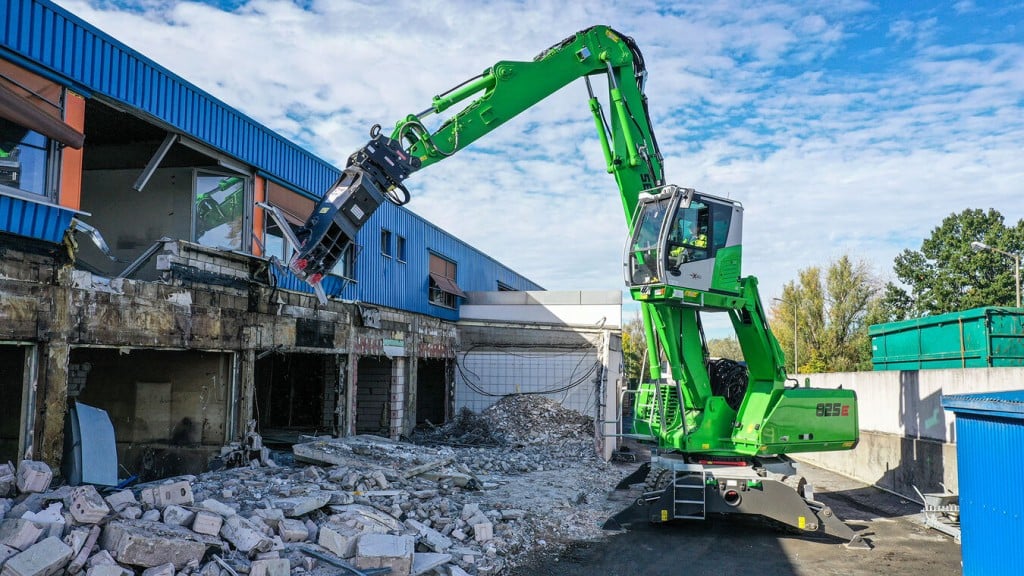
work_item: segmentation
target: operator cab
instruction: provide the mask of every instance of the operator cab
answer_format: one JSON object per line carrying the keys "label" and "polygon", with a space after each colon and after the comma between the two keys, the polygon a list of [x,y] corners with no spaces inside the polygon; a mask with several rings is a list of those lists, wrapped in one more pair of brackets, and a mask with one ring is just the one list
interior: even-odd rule
{"label": "operator cab", "polygon": [[740,274],[742,223],[742,205],[735,201],[699,193],[695,190],[669,185],[646,192],[640,196],[624,259],[626,282],[631,287],[665,285],[696,290],[737,292]]}

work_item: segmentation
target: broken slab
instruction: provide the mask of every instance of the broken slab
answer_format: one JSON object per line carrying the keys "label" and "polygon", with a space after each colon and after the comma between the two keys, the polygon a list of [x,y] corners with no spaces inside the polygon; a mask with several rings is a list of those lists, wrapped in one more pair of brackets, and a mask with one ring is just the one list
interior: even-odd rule
{"label": "broken slab", "polygon": [[169,505],[179,505],[190,506],[194,504],[194,498],[191,485],[188,481],[183,480],[167,484],[146,488],[140,492],[139,497],[141,502],[155,508],[163,508]]}
{"label": "broken slab", "polygon": [[110,508],[117,512],[121,511],[127,507],[132,506],[136,506],[138,503],[133,492],[130,490],[123,490],[105,497],[105,500]]}
{"label": "broken slab", "polygon": [[286,517],[295,518],[321,508],[328,504],[331,499],[330,493],[326,492],[317,492],[307,495],[276,499],[273,503],[274,508],[281,510]]}
{"label": "broken slab", "polygon": [[185,528],[165,525],[160,523],[141,520],[131,521],[118,520],[112,522],[103,528],[101,546],[112,554],[120,563],[143,567],[154,567],[169,563],[179,569],[192,562],[199,563],[209,546],[216,543],[202,540],[193,532]]}
{"label": "broken slab", "polygon": [[190,524],[194,520],[196,513],[177,505],[170,505],[164,508],[162,515],[163,523],[176,526],[184,526]]}
{"label": "broken slab", "polygon": [[27,460],[23,460],[18,464],[17,473],[17,487],[20,492],[25,493],[37,493],[46,491],[49,488],[53,475],[52,471],[48,465],[43,462]]}
{"label": "broken slab", "polygon": [[44,531],[43,527],[29,520],[12,518],[0,522],[0,544],[6,545],[19,551],[24,551],[36,543],[42,535]]}
{"label": "broken slab", "polygon": [[454,461],[454,457],[449,457],[443,459],[416,466],[405,471],[402,476],[405,480],[419,475],[443,466],[449,465]]}
{"label": "broken slab", "polygon": [[232,544],[240,551],[245,553],[270,551],[274,546],[274,541],[267,537],[250,522],[241,516],[235,515],[225,520],[220,532],[221,536]]}
{"label": "broken slab", "polygon": [[349,504],[347,505],[330,505],[330,510],[346,519],[351,519],[364,526],[366,531],[383,532],[397,532],[403,530],[403,525],[391,515],[380,511],[373,507],[360,504]]}
{"label": "broken slab", "polygon": [[11,557],[19,553],[19,550],[4,544],[0,544],[0,566],[2,566],[5,561]]}
{"label": "broken slab", "polygon": [[450,562],[452,558],[451,554],[433,553],[414,553],[411,572],[411,576],[418,576],[429,572]]}
{"label": "broken slab", "polygon": [[417,532],[421,543],[434,552],[443,553],[447,551],[453,545],[452,540],[435,530],[412,518],[406,520],[406,525]]}
{"label": "broken slab", "polygon": [[359,539],[364,533],[356,527],[345,524],[325,524],[320,528],[317,542],[319,545],[340,557],[346,559],[352,558],[356,553],[356,545]]}
{"label": "broken slab", "polygon": [[200,503],[200,506],[206,510],[214,513],[226,518],[237,514],[237,509],[213,499],[206,499]]}
{"label": "broken slab", "polygon": [[71,547],[65,544],[59,539],[55,537],[49,537],[12,557],[4,565],[0,576],[48,576],[59,573],[70,560],[73,554]]}
{"label": "broken slab", "polygon": [[363,535],[357,542],[354,563],[356,567],[361,569],[390,567],[392,576],[411,576],[415,544],[413,537],[371,533]]}

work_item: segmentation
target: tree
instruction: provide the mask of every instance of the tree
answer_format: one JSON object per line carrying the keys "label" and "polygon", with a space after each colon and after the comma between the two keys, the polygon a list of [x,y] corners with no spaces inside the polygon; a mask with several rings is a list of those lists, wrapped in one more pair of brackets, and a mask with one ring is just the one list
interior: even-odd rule
{"label": "tree", "polygon": [[1024,219],[1012,227],[1007,227],[1000,212],[996,210],[967,209],[960,213],[949,214],[923,243],[920,250],[905,250],[895,258],[894,273],[907,290],[891,282],[887,286],[883,302],[887,319],[896,320],[912,317],[937,314],[991,305],[1014,306],[1016,291],[1013,264],[1005,256],[990,250],[976,251],[971,248],[971,242],[980,242],[1009,253],[1020,254],[1024,246]]}
{"label": "tree", "polygon": [[744,357],[737,337],[726,337],[724,338],[711,339],[707,341],[708,355],[715,358],[725,358],[737,361],[743,361]]}
{"label": "tree", "polygon": [[630,389],[634,389],[645,376],[642,372],[648,371],[646,359],[647,349],[642,319],[637,315],[626,321],[622,330],[623,369]]}
{"label": "tree", "polygon": [[[798,271],[798,279],[784,285],[782,296],[772,307],[770,325],[786,355],[787,367],[791,372],[828,372],[870,369],[871,355],[867,327],[882,318],[879,296],[879,282],[872,274],[866,261],[854,262],[845,255],[830,264],[823,274],[820,267],[814,266]],[[794,368],[793,361],[794,338],[796,338],[799,366]]]}

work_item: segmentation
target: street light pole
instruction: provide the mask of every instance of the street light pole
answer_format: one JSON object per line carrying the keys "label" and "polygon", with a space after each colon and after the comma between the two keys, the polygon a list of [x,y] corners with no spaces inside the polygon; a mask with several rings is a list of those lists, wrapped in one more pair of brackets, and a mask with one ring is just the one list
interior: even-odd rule
{"label": "street light pole", "polygon": [[1016,297],[1016,307],[1021,308],[1021,290],[1020,267],[1020,255],[1004,251],[986,244],[978,241],[971,242],[971,248],[976,251],[989,250],[993,251],[1013,259],[1014,263],[1014,273]]}
{"label": "street light pole", "polygon": [[779,298],[773,298],[773,300],[790,305],[793,313],[793,337],[794,359],[794,375],[798,370],[798,336],[797,332],[798,324],[798,320],[797,307],[795,303]]}

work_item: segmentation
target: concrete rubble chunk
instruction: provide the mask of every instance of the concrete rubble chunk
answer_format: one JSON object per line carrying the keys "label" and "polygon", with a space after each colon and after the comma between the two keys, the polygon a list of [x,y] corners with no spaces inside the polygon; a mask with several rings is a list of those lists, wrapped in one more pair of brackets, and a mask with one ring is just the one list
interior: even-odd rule
{"label": "concrete rubble chunk", "polygon": [[317,543],[341,558],[349,559],[356,555],[356,545],[359,539],[364,533],[355,527],[344,524],[326,524],[320,528]]}
{"label": "concrete rubble chunk", "polygon": [[123,490],[105,497],[105,500],[110,508],[117,512],[120,512],[127,507],[132,506],[136,506],[138,502],[135,497],[134,493],[130,490]]}
{"label": "concrete rubble chunk", "polygon": [[474,539],[478,542],[485,542],[493,539],[493,524],[489,522],[481,522],[472,525],[474,535]]}
{"label": "concrete rubble chunk", "polygon": [[175,482],[147,488],[143,489],[140,493],[139,498],[141,502],[155,508],[163,508],[169,505],[177,505],[190,506],[194,504],[194,498],[192,488],[190,482],[182,480]]}
{"label": "concrete rubble chunk", "polygon": [[64,567],[70,560],[73,554],[72,549],[56,537],[49,537],[7,560],[0,572],[0,576],[47,576],[60,573]]}
{"label": "concrete rubble chunk", "polygon": [[25,493],[33,492],[34,493],[44,492],[49,488],[53,475],[52,471],[48,465],[42,462],[27,460],[23,460],[18,464],[17,473],[17,487],[20,492]]}
{"label": "concrete rubble chunk", "polygon": [[162,519],[165,524],[177,526],[183,526],[191,524],[195,517],[195,513],[182,507],[175,505],[169,505],[163,509]]}
{"label": "concrete rubble chunk", "polygon": [[412,536],[398,536],[387,534],[365,534],[357,541],[354,563],[356,567],[361,569],[389,567],[391,576],[410,576],[411,574],[415,543]]}
{"label": "concrete rubble chunk", "polygon": [[105,550],[101,550],[88,559],[86,565],[90,568],[105,565],[116,565],[116,562],[110,554]]}
{"label": "concrete rubble chunk", "polygon": [[7,519],[0,523],[0,543],[20,551],[24,551],[37,542],[44,532],[44,528],[37,524],[31,521],[23,519]]}
{"label": "concrete rubble chunk", "polygon": [[192,530],[200,534],[214,536],[218,535],[223,524],[224,519],[221,515],[200,509],[195,515],[192,525]]}
{"label": "concrete rubble chunk", "polygon": [[278,558],[276,559],[264,559],[253,561],[250,567],[250,576],[289,576],[291,572],[290,560]]}
{"label": "concrete rubble chunk", "polygon": [[411,572],[411,576],[418,576],[434,570],[450,562],[452,558],[451,554],[433,553],[415,553],[413,559]]}
{"label": "concrete rubble chunk", "polygon": [[64,537],[63,541],[72,548],[74,556],[76,555],[81,551],[88,539],[89,534],[89,530],[84,528],[77,528],[72,530]]}
{"label": "concrete rubble chunk", "polygon": [[392,516],[386,513],[380,511],[373,507],[361,504],[350,504],[339,506],[330,506],[331,511],[346,519],[351,519],[363,526],[365,530],[379,532],[394,532],[401,531],[403,527],[401,523]]}
{"label": "concrete rubble chunk", "polygon": [[225,520],[220,532],[221,536],[232,544],[239,550],[245,553],[256,552],[267,552],[275,546],[273,540],[267,537],[249,521],[240,516],[236,515]]}
{"label": "concrete rubble chunk", "polygon": [[142,572],[142,576],[175,576],[175,567],[173,563],[167,563],[159,566],[151,567]]}
{"label": "concrete rubble chunk", "polygon": [[22,514],[21,518],[32,522],[41,527],[47,535],[51,535],[59,537],[63,535],[63,530],[67,522],[62,512],[63,502],[53,502],[45,509],[37,512],[31,511],[27,511]]}
{"label": "concrete rubble chunk", "polygon": [[308,532],[304,522],[300,520],[290,519],[284,519],[277,524],[278,532],[281,538],[285,542],[304,542],[308,537]]}
{"label": "concrete rubble chunk", "polygon": [[76,522],[83,524],[97,524],[111,511],[109,507],[93,485],[82,485],[74,488],[69,499],[68,508]]}
{"label": "concrete rubble chunk", "polygon": [[454,565],[449,567],[449,576],[469,576],[471,575],[460,567]]}
{"label": "concrete rubble chunk", "polygon": [[119,520],[109,523],[103,530],[101,545],[115,557],[119,563],[143,567],[152,567],[170,563],[179,569],[192,562],[198,563],[205,553],[210,543],[200,540],[196,534],[185,528],[140,520],[136,521],[125,521]]}
{"label": "concrete rubble chunk", "polygon": [[264,523],[272,528],[277,528],[279,523],[285,518],[284,513],[280,510],[274,508],[268,509],[261,509],[263,508],[254,510],[255,515],[262,519]]}
{"label": "concrete rubble chunk", "polygon": [[421,543],[434,552],[443,553],[447,551],[453,545],[452,540],[435,530],[414,519],[407,519],[406,524],[410,529],[414,530],[418,533]]}
{"label": "concrete rubble chunk", "polygon": [[[93,550],[95,545],[98,540],[101,533],[101,528],[97,525],[93,525],[89,531],[86,539],[81,548],[75,555],[67,569],[68,574],[78,574],[90,559],[89,557]],[[109,556],[105,551],[98,555],[105,554]],[[109,563],[113,563],[112,558]]]}
{"label": "concrete rubble chunk", "polygon": [[199,505],[206,510],[214,513],[226,518],[237,514],[237,510],[234,508],[215,499],[205,499]]}
{"label": "concrete rubble chunk", "polygon": [[292,518],[299,517],[321,508],[328,504],[331,499],[331,495],[326,492],[319,492],[302,496],[277,499],[273,503],[274,507],[281,510],[286,517]]}

